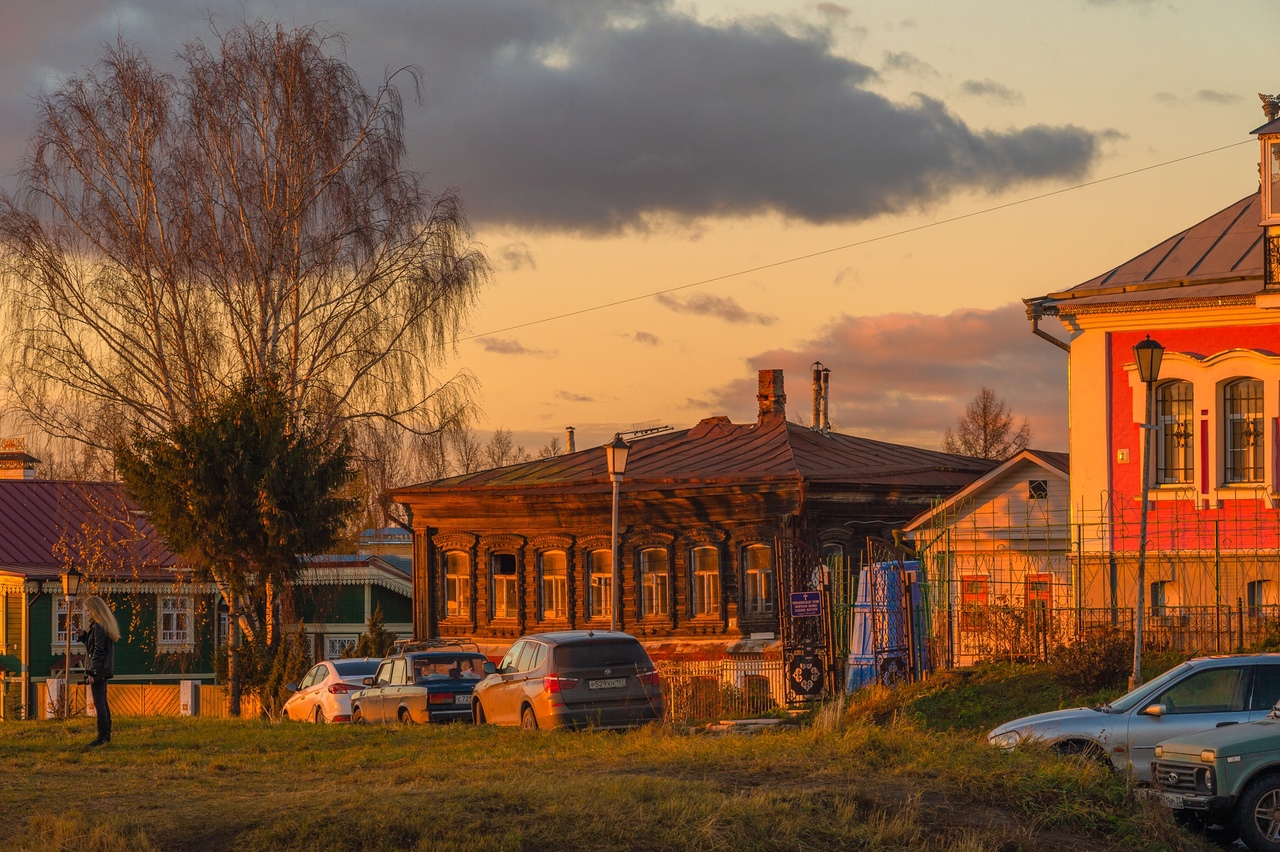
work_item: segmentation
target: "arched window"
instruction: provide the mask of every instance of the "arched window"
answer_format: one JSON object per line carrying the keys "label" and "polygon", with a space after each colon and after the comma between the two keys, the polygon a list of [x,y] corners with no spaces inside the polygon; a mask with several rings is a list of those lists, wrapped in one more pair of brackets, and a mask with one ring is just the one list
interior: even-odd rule
{"label": "arched window", "polygon": [[691,614],[695,617],[719,616],[721,611],[719,549],[711,546],[694,547],[690,554],[690,576]]}
{"label": "arched window", "polygon": [[610,550],[598,549],[589,552],[587,556],[589,578],[587,606],[588,604],[588,618],[607,620],[612,618],[613,592],[613,555]]}
{"label": "arched window", "polygon": [[568,601],[567,560],[565,551],[545,551],[539,556],[541,584],[541,611],[543,619],[567,619],[569,610]]}
{"label": "arched window", "polygon": [[1243,379],[1228,384],[1224,390],[1225,480],[1229,483],[1253,483],[1263,481],[1264,450],[1263,409],[1263,386],[1261,381],[1254,379]]}
{"label": "arched window", "polygon": [[769,614],[774,612],[773,549],[770,545],[756,544],[745,547],[743,555],[744,587],[743,602],[744,613],[748,615]]}
{"label": "arched window", "polygon": [[666,548],[648,548],[640,551],[640,569],[641,617],[667,616],[669,612],[670,578],[668,562],[668,554]]}
{"label": "arched window", "polygon": [[1191,382],[1171,381],[1159,385],[1156,390],[1155,403],[1155,420],[1157,428],[1157,483],[1165,484],[1193,483],[1194,472],[1193,409],[1193,394]]}
{"label": "arched window", "polygon": [[459,551],[448,551],[445,555],[446,559],[445,570],[445,618],[460,618],[470,616],[471,606],[470,560],[466,552]]}

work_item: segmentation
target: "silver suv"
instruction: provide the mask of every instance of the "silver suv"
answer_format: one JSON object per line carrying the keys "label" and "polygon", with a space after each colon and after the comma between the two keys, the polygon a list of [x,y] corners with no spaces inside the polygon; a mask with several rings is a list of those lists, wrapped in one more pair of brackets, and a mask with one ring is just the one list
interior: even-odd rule
{"label": "silver suv", "polygon": [[1007,749],[1025,741],[1043,741],[1061,752],[1108,759],[1117,770],[1131,774],[1138,781],[1149,781],[1155,746],[1164,740],[1265,717],[1280,697],[1280,654],[1202,657],[1187,661],[1110,703],[1044,713],[1018,719],[999,726],[988,734],[988,743]]}
{"label": "silver suv", "polygon": [[518,725],[528,729],[563,727],[628,728],[663,718],[663,701],[658,675],[643,646],[632,636],[623,632],[577,630],[523,636],[512,646],[494,673],[477,683],[472,694],[473,720],[478,724]]}

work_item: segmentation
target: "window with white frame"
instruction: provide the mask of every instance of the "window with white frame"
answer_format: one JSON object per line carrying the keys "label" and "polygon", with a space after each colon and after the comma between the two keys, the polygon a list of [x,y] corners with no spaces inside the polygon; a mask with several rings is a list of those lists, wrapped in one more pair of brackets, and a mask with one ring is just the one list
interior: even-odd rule
{"label": "window with white frame", "polygon": [[167,646],[190,646],[193,642],[192,632],[193,614],[192,600],[189,596],[161,595],[159,599],[158,644],[162,649]]}
{"label": "window with white frame", "polygon": [[719,549],[715,547],[705,546],[693,548],[690,555],[690,564],[691,580],[690,587],[691,599],[691,612],[694,617],[708,617],[721,615]]}
{"label": "window with white frame", "polygon": [[1264,450],[1265,445],[1263,423],[1263,385],[1261,381],[1250,378],[1232,382],[1224,387],[1224,429],[1225,435],[1224,458],[1224,477],[1227,483],[1255,483],[1263,481]]}
{"label": "window with white frame", "polygon": [[541,606],[543,619],[567,619],[569,610],[568,599],[567,557],[565,551],[544,551],[539,556],[539,563],[541,582]]}
{"label": "window with white frame", "polygon": [[1155,390],[1155,420],[1157,435],[1156,481],[1160,484],[1180,484],[1191,483],[1194,478],[1193,405],[1194,401],[1192,383],[1177,380],[1160,384]]}
{"label": "window with white frame", "polygon": [[640,551],[641,593],[641,617],[653,617],[668,616],[669,610],[670,581],[667,550],[663,548],[648,548]]}
{"label": "window with white frame", "polygon": [[773,572],[773,551],[771,545],[755,544],[745,548],[743,553],[744,571],[744,581],[743,608],[746,615],[770,614],[774,611]]}
{"label": "window with white frame", "polygon": [[350,649],[354,649],[358,642],[358,637],[354,635],[325,635],[325,659],[334,659],[341,658]]}
{"label": "window with white frame", "polygon": [[470,557],[463,551],[448,551],[445,555],[445,614],[447,618],[463,618],[471,615]]}
{"label": "window with white frame", "polygon": [[1277,597],[1275,584],[1268,580],[1255,580],[1247,583],[1246,592],[1247,613],[1250,618],[1259,618],[1275,614],[1267,611],[1276,607]]}
{"label": "window with white frame", "polygon": [[613,594],[613,553],[609,550],[598,549],[590,551],[587,556],[590,581],[588,593],[588,613],[590,618],[599,619],[608,619],[612,618]]}
{"label": "window with white frame", "polygon": [[490,558],[492,609],[492,617],[497,618],[516,618],[519,611],[517,580],[517,561],[514,554],[492,554]]}
{"label": "window with white frame", "polygon": [[[65,647],[67,640],[67,597],[60,595],[55,595],[56,619],[57,626],[55,644]],[[71,641],[73,645],[78,645],[77,637],[86,624],[84,600],[77,597],[72,603],[71,610]]]}

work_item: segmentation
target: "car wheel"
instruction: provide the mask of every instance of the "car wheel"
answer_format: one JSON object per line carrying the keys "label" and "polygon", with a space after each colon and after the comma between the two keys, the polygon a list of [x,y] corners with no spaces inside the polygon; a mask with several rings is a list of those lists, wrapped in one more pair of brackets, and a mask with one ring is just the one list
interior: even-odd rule
{"label": "car wheel", "polygon": [[321,707],[317,706],[314,711],[312,721],[317,724],[324,724],[328,722],[324,715]]}
{"label": "car wheel", "polygon": [[473,722],[478,725],[482,724],[486,724],[486,716],[482,705],[478,699],[473,702]]}
{"label": "car wheel", "polygon": [[413,721],[410,711],[406,708],[400,708],[398,715],[398,721],[403,724],[411,724]]}
{"label": "car wheel", "polygon": [[1209,815],[1204,812],[1191,810],[1173,810],[1175,823],[1192,832],[1199,834],[1211,843],[1224,848],[1232,847],[1239,834],[1228,815],[1222,814]]}
{"label": "car wheel", "polygon": [[1089,741],[1080,741],[1076,740],[1061,743],[1054,747],[1054,751],[1065,757],[1075,757],[1090,763],[1095,763],[1108,769],[1115,771],[1114,765],[1103,748],[1096,743]]}
{"label": "car wheel", "polygon": [[1243,840],[1248,847],[1256,852],[1280,852],[1280,840],[1274,839],[1280,836],[1280,774],[1270,774],[1254,780],[1244,791],[1237,806],[1236,825]]}
{"label": "car wheel", "polygon": [[538,730],[539,726],[533,709],[526,704],[522,710],[521,719],[521,727],[526,730]]}
{"label": "car wheel", "polygon": [[357,707],[353,709],[352,716],[352,724],[365,724],[366,721],[364,716],[360,709]]}

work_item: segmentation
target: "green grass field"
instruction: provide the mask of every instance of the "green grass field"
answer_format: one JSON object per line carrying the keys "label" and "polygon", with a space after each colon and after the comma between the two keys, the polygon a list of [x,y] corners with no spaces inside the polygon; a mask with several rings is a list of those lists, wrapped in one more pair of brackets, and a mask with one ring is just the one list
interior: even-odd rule
{"label": "green grass field", "polygon": [[332,726],[211,719],[119,718],[112,746],[89,751],[93,720],[0,724],[0,837],[10,849],[255,849],[288,848],[478,850],[497,849],[685,849],[1194,850],[1211,848],[1178,830],[1163,813],[1137,805],[1124,781],[1092,765],[1033,751],[1004,755],[983,743],[987,718],[969,718],[967,725],[934,724],[957,715],[940,698],[968,688],[967,705],[997,714],[1009,678],[878,695],[843,710],[827,707],[803,726],[756,735],[714,736],[658,727],[623,734],[535,732],[456,725],[437,727]]}

